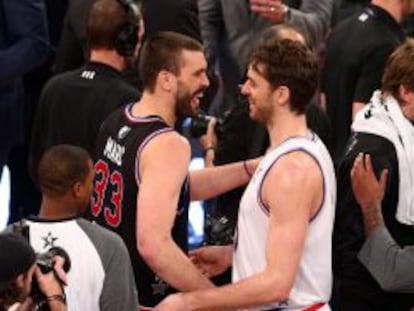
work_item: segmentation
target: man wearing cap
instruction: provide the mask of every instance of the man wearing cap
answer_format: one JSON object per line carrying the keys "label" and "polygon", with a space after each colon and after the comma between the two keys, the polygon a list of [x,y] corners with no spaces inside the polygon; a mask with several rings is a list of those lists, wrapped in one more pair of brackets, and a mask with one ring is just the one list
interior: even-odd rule
{"label": "man wearing cap", "polygon": [[[0,238],[0,311],[6,311],[12,304],[25,302],[30,293],[32,284],[33,276],[36,275],[37,280],[39,287],[43,294],[47,297],[45,301],[48,304],[51,311],[67,311],[61,285],[52,272],[45,274],[42,273],[35,263],[35,254],[32,248],[24,238],[12,233],[1,233]],[[31,310],[30,303],[25,303],[25,310]]]}

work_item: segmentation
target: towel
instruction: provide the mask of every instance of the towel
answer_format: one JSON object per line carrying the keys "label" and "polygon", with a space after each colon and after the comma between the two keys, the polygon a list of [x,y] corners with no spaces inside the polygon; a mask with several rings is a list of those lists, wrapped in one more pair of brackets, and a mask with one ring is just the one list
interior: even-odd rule
{"label": "towel", "polygon": [[403,115],[401,108],[397,100],[392,96],[387,94],[383,94],[379,91],[375,91],[368,105],[357,114],[352,125],[353,132],[362,132],[380,136],[392,142],[395,148],[397,156],[399,169],[399,199],[397,207],[396,218],[400,223],[408,225],[414,225],[414,127],[410,121]]}

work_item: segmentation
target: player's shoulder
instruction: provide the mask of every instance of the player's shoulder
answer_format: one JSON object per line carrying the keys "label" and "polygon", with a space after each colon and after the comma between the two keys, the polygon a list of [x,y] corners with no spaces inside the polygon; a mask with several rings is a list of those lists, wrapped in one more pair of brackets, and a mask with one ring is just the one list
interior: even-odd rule
{"label": "player's shoulder", "polygon": [[302,150],[296,150],[283,155],[277,159],[272,166],[268,174],[268,178],[277,184],[292,185],[298,186],[319,178],[321,174],[320,166],[314,156],[307,152]]}
{"label": "player's shoulder", "polygon": [[162,133],[154,137],[149,143],[149,145],[151,145],[155,147],[156,148],[161,148],[169,152],[173,153],[176,151],[178,151],[183,148],[187,149],[191,147],[187,139],[177,132],[178,131],[172,130],[167,130]]}

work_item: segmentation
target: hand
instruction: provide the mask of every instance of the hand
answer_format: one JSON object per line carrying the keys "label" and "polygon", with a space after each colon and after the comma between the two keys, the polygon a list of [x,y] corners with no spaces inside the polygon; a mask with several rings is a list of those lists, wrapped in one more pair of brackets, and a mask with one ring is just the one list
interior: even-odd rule
{"label": "hand", "polygon": [[355,160],[351,172],[351,179],[353,191],[356,199],[360,206],[363,216],[365,232],[367,236],[378,227],[384,226],[384,222],[381,209],[381,203],[384,197],[388,171],[384,169],[381,173],[380,180],[377,179],[373,170],[370,155],[359,154]]}
{"label": "hand", "polygon": [[179,294],[170,295],[154,308],[153,307],[153,311],[190,311],[190,307],[185,303],[184,299],[183,294],[179,293]]}
{"label": "hand", "polygon": [[281,0],[250,0],[251,11],[258,14],[276,24],[284,23],[284,6]]}
{"label": "hand", "polygon": [[62,284],[66,285],[67,281],[67,277],[66,273],[63,268],[65,262],[63,258],[59,256],[56,256],[52,258],[54,269],[55,270],[45,274],[42,273],[39,267],[36,267],[35,273],[39,284],[40,290],[47,296],[58,295],[62,295],[63,291]]}
{"label": "hand", "polygon": [[216,148],[218,139],[215,133],[215,128],[217,121],[217,119],[213,117],[210,118],[207,129],[206,134],[200,137],[199,140],[201,145],[204,150],[208,148]]}
{"label": "hand", "polygon": [[371,158],[369,154],[359,154],[356,158],[352,167],[351,174],[352,188],[356,199],[362,209],[365,209],[372,206],[380,206],[385,194],[387,176],[388,174],[388,170],[383,170],[379,180],[377,179],[373,170],[372,165]]}
{"label": "hand", "polygon": [[45,296],[62,295],[63,293],[62,285],[61,284],[55,276],[54,272],[52,271],[48,273],[44,274],[41,271],[39,267],[36,267],[35,274],[41,291]]}
{"label": "hand", "polygon": [[233,250],[233,246],[207,246],[194,250],[189,253],[192,261],[199,269],[202,273],[209,277],[213,277],[222,273],[231,266],[232,260]]}
{"label": "hand", "polygon": [[54,270],[57,276],[64,285],[67,285],[67,275],[64,269],[65,259],[60,256],[56,256],[52,258],[54,269]]}

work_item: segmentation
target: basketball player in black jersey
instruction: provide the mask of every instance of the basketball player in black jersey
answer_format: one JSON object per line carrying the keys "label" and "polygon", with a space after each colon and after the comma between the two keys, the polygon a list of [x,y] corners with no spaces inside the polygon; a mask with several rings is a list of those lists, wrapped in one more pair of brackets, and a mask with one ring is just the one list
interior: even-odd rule
{"label": "basketball player in black jersey", "polygon": [[189,142],[172,128],[180,116],[195,114],[204,91],[209,84],[206,74],[207,65],[202,46],[196,41],[186,36],[170,32],[161,32],[147,40],[142,49],[139,69],[144,88],[143,96],[140,101],[116,111],[107,118],[102,127],[97,140],[95,189],[91,207],[91,215],[97,222],[120,234],[128,246],[135,274],[141,310],[147,310],[154,306],[173,290],[186,291],[214,286],[192,263],[187,256],[187,230],[189,201],[210,198],[243,184],[247,183],[257,164],[257,159],[188,173],[191,152]]}

